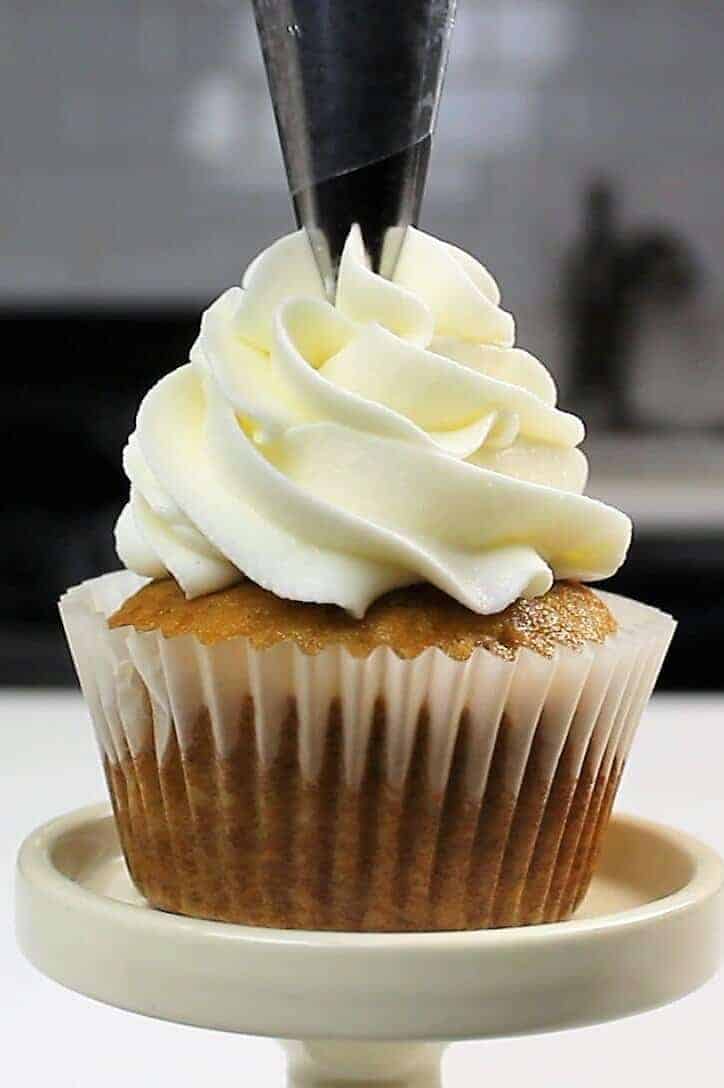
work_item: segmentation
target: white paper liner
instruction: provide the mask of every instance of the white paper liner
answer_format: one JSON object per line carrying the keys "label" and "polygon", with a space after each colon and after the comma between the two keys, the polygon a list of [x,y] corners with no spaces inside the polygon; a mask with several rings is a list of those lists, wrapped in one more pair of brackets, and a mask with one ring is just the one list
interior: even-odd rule
{"label": "white paper liner", "polygon": [[464,773],[471,800],[482,798],[501,722],[510,725],[504,783],[514,798],[519,793],[534,736],[545,755],[543,772],[552,782],[563,748],[579,772],[587,755],[592,767],[606,772],[624,761],[675,629],[675,621],[656,609],[606,593],[600,594],[617,619],[619,630],[600,645],[590,643],[578,652],[561,647],[550,659],[523,648],[512,662],[480,648],[466,661],[454,661],[435,647],[408,661],[383,646],[361,660],[340,648],[329,648],[314,656],[306,655],[290,641],[259,652],[243,637],[206,647],[191,635],[167,639],[159,633],[140,633],[129,627],[109,630],[107,620],[146,580],[124,570],[86,582],[64,594],[59,609],[102,753],[112,764],[153,747],[160,762],[174,731],[181,754],[190,745],[201,714],[208,714],[219,759],[230,756],[238,745],[243,707],[253,704],[256,744],[262,769],[272,765],[292,699],[296,706],[299,733],[298,756],[303,779],[314,782],[320,771],[331,707],[338,701],[342,720],[345,781],[351,789],[360,785],[376,706],[385,703],[387,782],[394,790],[403,787],[420,720],[428,722],[429,787],[435,796],[445,791],[458,728],[465,718],[472,734]]}

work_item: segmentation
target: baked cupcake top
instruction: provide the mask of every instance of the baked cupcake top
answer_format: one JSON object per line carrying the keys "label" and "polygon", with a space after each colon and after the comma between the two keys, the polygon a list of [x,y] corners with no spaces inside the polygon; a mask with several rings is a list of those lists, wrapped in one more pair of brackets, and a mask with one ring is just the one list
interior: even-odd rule
{"label": "baked cupcake top", "polygon": [[520,600],[496,615],[486,616],[474,613],[429,584],[393,591],[379,598],[359,621],[337,606],[289,602],[247,580],[221,591],[188,600],[174,579],[151,582],[129,598],[109,621],[111,629],[129,625],[140,631],[159,631],[168,638],[190,634],[208,646],[235,637],[246,637],[256,649],[267,649],[278,643],[293,640],[306,654],[315,654],[331,646],[341,646],[354,656],[366,657],[379,646],[390,648],[401,658],[414,658],[429,647],[436,647],[455,660],[465,660],[480,646],[510,661],[522,647],[550,657],[559,646],[578,650],[587,642],[601,643],[617,629],[616,621],[600,597],[581,584],[558,582],[542,597]]}
{"label": "baked cupcake top", "polygon": [[240,287],[228,289],[206,312],[189,362],[163,378],[145,397],[124,456],[132,493],[117,525],[118,553],[127,567],[158,580],[172,575],[189,600],[249,579],[283,599],[335,605],[360,618],[374,600],[393,589],[426,581],[477,615],[495,614],[519,599],[545,595],[555,579],[597,580],[613,573],[625,557],[631,528],[625,515],[582,495],[588,468],[578,446],[585,434],[580,420],[557,409],[555,385],[543,365],[514,345],[514,324],[489,273],[468,254],[415,230],[408,230],[392,282],[371,271],[358,228],[348,238],[339,271],[335,304],[327,303],[306,233],[298,232],[278,241],[251,264]]}

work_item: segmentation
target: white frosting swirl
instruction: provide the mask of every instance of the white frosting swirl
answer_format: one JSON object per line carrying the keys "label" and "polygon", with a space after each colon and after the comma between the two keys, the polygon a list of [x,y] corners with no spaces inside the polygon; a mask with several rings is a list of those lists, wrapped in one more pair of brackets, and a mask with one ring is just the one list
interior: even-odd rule
{"label": "white frosting swirl", "polygon": [[392,588],[427,580],[478,613],[498,612],[519,597],[546,593],[554,577],[593,580],[611,575],[625,558],[631,523],[622,513],[581,495],[587,475],[587,462],[577,447],[585,434],[580,420],[557,409],[555,383],[537,359],[514,346],[514,319],[501,308],[498,287],[485,268],[459,249],[410,228],[392,282],[372,272],[357,228],[350,233],[341,261],[335,306],[325,300],[309,243],[303,231],[282,238],[250,264],[241,287],[228,290],[205,312],[190,362],[164,377],[144,398],[124,459],[132,493],[117,525],[118,554],[127,567],[152,578],[173,574],[189,598],[219,589],[246,577],[284,598],[337,604],[360,617],[375,598]]}

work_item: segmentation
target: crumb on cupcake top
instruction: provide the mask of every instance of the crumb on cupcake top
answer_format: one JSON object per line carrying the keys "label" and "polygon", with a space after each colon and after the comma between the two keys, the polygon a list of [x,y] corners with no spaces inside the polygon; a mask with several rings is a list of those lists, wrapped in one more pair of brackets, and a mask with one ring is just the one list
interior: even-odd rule
{"label": "crumb on cupcake top", "polygon": [[513,660],[521,647],[550,658],[558,646],[579,650],[586,642],[600,643],[617,630],[617,623],[603,600],[587,587],[573,582],[556,582],[544,596],[519,600],[495,615],[476,614],[428,583],[392,591],[376,601],[362,619],[355,619],[338,606],[287,601],[249,581],[188,601],[173,578],[149,583],[127,600],[108,622],[111,629],[129,625],[140,631],[159,631],[168,638],[192,634],[207,646],[237,637],[247,637],[256,649],[265,649],[291,639],[307,654],[315,654],[331,646],[343,646],[352,656],[363,657],[382,645],[392,649],[402,659],[414,658],[429,647],[437,647],[454,660],[465,660],[480,646],[507,660]]}

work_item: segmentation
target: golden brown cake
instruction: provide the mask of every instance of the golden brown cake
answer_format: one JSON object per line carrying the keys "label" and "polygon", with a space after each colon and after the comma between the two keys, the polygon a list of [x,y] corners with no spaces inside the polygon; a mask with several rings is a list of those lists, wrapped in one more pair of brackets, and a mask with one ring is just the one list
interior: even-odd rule
{"label": "golden brown cake", "polygon": [[[253,697],[242,705],[236,750],[219,759],[208,712],[201,709],[182,750],[173,740],[160,759],[153,746],[105,766],[126,854],[135,882],[152,903],[167,910],[255,925],[298,928],[393,931],[479,928],[568,918],[586,890],[622,767],[616,759],[603,768],[592,756],[578,768],[576,754],[563,747],[554,776],[548,775],[545,730],[534,734],[519,798],[509,787],[507,769],[516,747],[515,720],[502,714],[483,795],[476,801],[465,795],[464,774],[474,736],[465,710],[459,718],[447,789],[429,792],[431,749],[427,707],[419,707],[409,767],[403,788],[397,791],[386,782],[386,758],[392,741],[385,701],[376,702],[361,782],[351,789],[345,780],[340,702],[333,698],[326,722],[316,723],[326,736],[318,778],[306,781],[299,765],[300,722],[294,699],[290,697],[282,725],[280,746],[270,766],[259,767]],[[334,644],[359,657],[384,646],[407,660],[434,646],[457,661],[466,661],[478,647],[509,661],[523,648],[549,657],[558,645],[578,650],[587,642],[599,643],[616,631],[616,621],[599,596],[578,584],[558,583],[543,598],[518,602],[496,616],[475,615],[429,585],[386,594],[359,622],[335,607],[284,602],[249,582],[189,602],[171,579],[150,584],[128,599],[109,621],[111,627],[161,632],[167,639],[190,634],[207,646],[242,637],[260,651],[292,639],[304,654],[317,654]],[[150,697],[145,712],[153,717]]]}
{"label": "golden brown cake", "polygon": [[455,660],[466,660],[480,646],[510,661],[522,646],[549,657],[559,645],[578,650],[586,642],[600,643],[617,629],[616,621],[601,598],[580,583],[558,582],[542,597],[519,600],[498,614],[484,615],[474,613],[433,586],[423,584],[391,592],[376,601],[360,621],[334,605],[309,604],[281,599],[248,580],[227,589],[188,600],[172,578],[147,584],[124,603],[108,622],[111,629],[129,625],[140,631],[160,631],[166,638],[191,634],[206,646],[237,637],[247,638],[256,649],[263,650],[285,640],[293,640],[305,654],[315,654],[332,645],[341,646],[354,657],[364,657],[380,646],[391,648],[402,659],[412,659],[430,647],[436,647]]}
{"label": "golden brown cake", "polygon": [[377,706],[362,783],[353,791],[345,785],[338,706],[330,708],[322,772],[317,781],[304,781],[298,762],[298,719],[292,706],[284,722],[282,745],[271,768],[260,774],[254,732],[253,707],[249,705],[239,724],[241,739],[234,754],[219,760],[207,716],[199,715],[195,737],[182,754],[174,742],[160,761],[153,749],[104,764],[121,838],[133,881],[154,906],[173,912],[258,926],[332,930],[415,931],[471,929],[563,920],[572,914],[588,887],[624,763],[615,761],[604,770],[592,757],[579,771],[575,755],[564,751],[552,782],[537,761],[545,755],[532,748],[519,800],[505,785],[505,768],[516,725],[505,717],[501,723],[484,795],[478,803],[465,797],[462,772],[471,740],[466,719],[458,729],[448,789],[440,796],[427,792],[427,738],[424,712],[417,724],[417,740],[404,791],[397,793],[385,783],[385,756],[390,737],[383,704]]}

